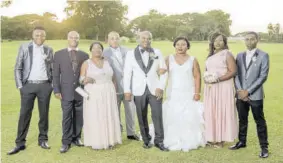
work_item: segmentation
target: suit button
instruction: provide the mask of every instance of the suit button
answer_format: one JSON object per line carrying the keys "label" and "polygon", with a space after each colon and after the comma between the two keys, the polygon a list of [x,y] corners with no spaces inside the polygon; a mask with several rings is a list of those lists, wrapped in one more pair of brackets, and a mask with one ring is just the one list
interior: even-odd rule
{"label": "suit button", "polygon": [[75,85],[77,83],[74,82],[73,84]]}

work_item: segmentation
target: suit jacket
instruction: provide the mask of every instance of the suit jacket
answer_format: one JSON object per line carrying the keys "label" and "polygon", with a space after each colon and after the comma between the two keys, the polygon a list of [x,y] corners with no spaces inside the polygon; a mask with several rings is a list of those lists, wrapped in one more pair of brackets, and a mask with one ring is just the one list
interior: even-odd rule
{"label": "suit jacket", "polygon": [[[252,100],[261,100],[264,98],[264,94],[263,85],[264,83],[267,79],[269,71],[269,55],[265,52],[258,49],[257,49],[254,55],[251,60],[249,65],[246,65],[246,52],[242,52],[238,54],[236,59],[237,67],[237,74],[235,78],[235,84],[236,90],[247,90],[249,94],[249,98]],[[237,98],[239,98],[238,95]]]}
{"label": "suit jacket", "polygon": [[[140,51],[138,47],[135,49],[127,52],[124,68],[124,93],[131,93],[135,96],[142,96],[144,93],[147,85],[152,95],[155,95],[155,91],[157,87],[163,90],[165,89],[167,78],[167,73],[164,74],[159,77],[157,70],[159,70],[159,68],[166,68],[166,66],[165,61],[161,52],[157,49],[153,49],[155,57],[153,58],[149,58],[148,66],[146,67],[143,62],[142,60]],[[132,86],[132,91],[131,88],[131,84]]]}
{"label": "suit jacket", "polygon": [[123,73],[124,66],[126,55],[128,50],[124,47],[119,46],[122,57],[123,62],[121,63],[120,63],[118,58],[113,53],[110,47],[106,48],[103,52],[104,57],[106,57],[110,64],[114,72],[114,76],[117,84],[117,93],[123,94],[124,92],[123,78],[124,72]]}
{"label": "suit jacket", "polygon": [[[20,46],[16,60],[15,66],[14,69],[14,76],[16,83],[17,88],[22,87],[27,81],[29,77],[31,71],[33,60],[33,42],[28,42],[30,43],[25,43]],[[47,74],[48,79],[51,83],[52,79],[53,61],[53,50],[52,48],[45,45],[43,45],[44,53],[45,56],[46,54],[45,63]]]}
{"label": "suit jacket", "polygon": [[72,66],[71,60],[69,54],[69,52],[67,48],[55,52],[54,57],[53,85],[54,89],[54,93],[61,93],[62,97],[62,101],[63,100],[71,101],[75,99],[78,100],[82,100],[82,97],[74,90],[80,85],[79,83],[80,71],[82,63],[89,58],[88,54],[80,50],[77,51],[77,58],[78,66],[76,71],[74,73]]}

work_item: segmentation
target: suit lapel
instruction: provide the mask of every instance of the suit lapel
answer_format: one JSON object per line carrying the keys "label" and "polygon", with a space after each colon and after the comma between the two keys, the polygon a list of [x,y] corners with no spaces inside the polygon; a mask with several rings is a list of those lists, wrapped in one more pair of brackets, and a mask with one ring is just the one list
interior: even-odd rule
{"label": "suit lapel", "polygon": [[[28,48],[28,51],[30,59],[30,63],[32,66],[33,60],[33,43],[31,43]],[[31,69],[31,66],[30,67]]]}
{"label": "suit lapel", "polygon": [[135,57],[136,60],[141,69],[146,73],[146,68],[142,60],[141,55],[139,48],[139,47],[138,45],[135,49],[134,53]]}
{"label": "suit lapel", "polygon": [[242,61],[244,65],[245,70],[247,70],[246,59],[246,52],[244,52],[242,56]]}
{"label": "suit lapel", "polygon": [[[149,55],[149,58],[148,65],[146,69],[146,73],[148,73],[153,64],[154,60],[155,59],[151,59]],[[154,51],[152,48],[150,53],[154,53]]]}
{"label": "suit lapel", "polygon": [[[123,62],[125,61],[126,51],[125,52],[124,48],[120,47],[121,55],[122,53],[122,58]],[[125,63],[123,63],[123,64],[124,64]]]}

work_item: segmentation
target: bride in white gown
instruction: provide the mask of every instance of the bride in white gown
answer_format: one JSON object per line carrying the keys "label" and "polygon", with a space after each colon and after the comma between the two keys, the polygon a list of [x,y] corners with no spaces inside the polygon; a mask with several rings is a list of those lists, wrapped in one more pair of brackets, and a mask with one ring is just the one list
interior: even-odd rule
{"label": "bride in white gown", "polygon": [[[201,78],[200,74],[199,65],[196,59],[192,56],[187,55],[186,51],[189,49],[190,45],[187,39],[182,37],[178,37],[174,42],[174,46],[176,49],[176,55],[172,55],[168,56],[167,61],[168,73],[169,71],[168,85],[166,91],[166,99],[163,104],[163,115],[164,137],[164,145],[170,150],[177,150],[188,151],[194,149],[196,149],[201,146],[204,147],[206,143],[204,137],[204,127],[203,110],[203,106],[201,102],[199,102],[200,98],[200,86]],[[154,136],[153,129],[152,129],[150,134]],[[153,127],[151,124],[151,128]]]}

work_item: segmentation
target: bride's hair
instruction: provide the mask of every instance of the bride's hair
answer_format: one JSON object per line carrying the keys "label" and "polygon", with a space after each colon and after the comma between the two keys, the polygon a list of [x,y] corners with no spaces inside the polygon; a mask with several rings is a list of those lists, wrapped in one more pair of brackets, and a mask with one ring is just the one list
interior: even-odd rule
{"label": "bride's hair", "polygon": [[187,44],[187,48],[190,49],[190,43],[186,37],[180,36],[176,38],[175,39],[173,43],[174,48],[175,47],[177,42],[180,40],[184,40]]}

